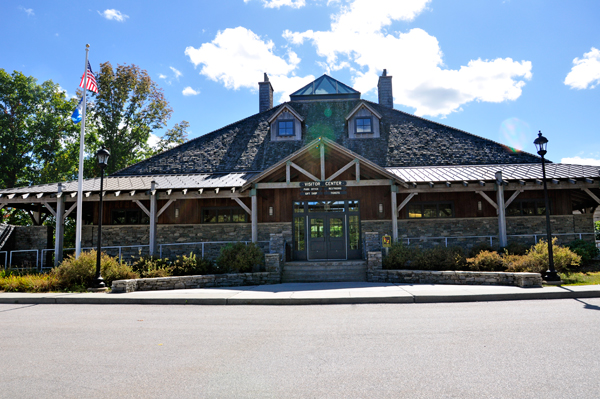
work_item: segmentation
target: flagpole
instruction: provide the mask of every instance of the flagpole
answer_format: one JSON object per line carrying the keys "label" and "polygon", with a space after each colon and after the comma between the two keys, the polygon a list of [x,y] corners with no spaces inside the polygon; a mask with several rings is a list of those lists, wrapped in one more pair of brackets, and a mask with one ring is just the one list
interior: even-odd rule
{"label": "flagpole", "polygon": [[81,251],[82,220],[83,194],[83,172],[85,125],[86,119],[86,105],[87,83],[87,70],[88,64],[89,44],[86,44],[86,53],[84,69],[83,102],[82,123],[81,121],[80,143],[79,165],[78,178],[77,207],[76,226],[76,236],[75,240],[76,258],[79,258]]}

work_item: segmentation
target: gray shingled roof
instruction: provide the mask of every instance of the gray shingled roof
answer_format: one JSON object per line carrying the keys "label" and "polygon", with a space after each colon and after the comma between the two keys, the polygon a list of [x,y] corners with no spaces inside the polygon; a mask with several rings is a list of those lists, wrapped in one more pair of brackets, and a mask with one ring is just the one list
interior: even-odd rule
{"label": "gray shingled roof", "polygon": [[[428,167],[387,168],[388,171],[408,182],[423,183],[434,182],[486,181],[495,180],[495,173],[500,170],[504,180],[515,180],[542,179],[542,168],[541,164],[513,164],[501,165],[480,165],[458,166]],[[548,179],[581,179],[586,178],[597,179],[600,175],[600,167],[596,166],[589,166],[565,164],[546,164],[546,175]]]}
{"label": "gray shingled roof", "polygon": [[[333,101],[325,100],[305,102],[287,102],[267,111],[254,115],[213,132],[199,137],[163,153],[117,172],[116,176],[135,175],[262,171],[301,148],[309,142],[319,137],[326,137],[383,167],[507,164],[530,163],[539,163],[541,158],[528,153],[511,151],[508,147],[487,139],[397,110],[364,101],[381,115],[381,138],[349,139],[345,117],[363,100]],[[271,142],[267,119],[283,105],[288,105],[305,118],[301,141]]]}

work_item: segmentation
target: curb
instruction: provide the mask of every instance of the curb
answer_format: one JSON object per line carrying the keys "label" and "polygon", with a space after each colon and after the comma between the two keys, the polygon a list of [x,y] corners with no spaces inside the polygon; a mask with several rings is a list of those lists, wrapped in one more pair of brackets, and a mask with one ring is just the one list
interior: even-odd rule
{"label": "curb", "polygon": [[[563,287],[557,287],[537,289],[535,292],[529,291],[506,293],[460,293],[444,294],[441,289],[437,295],[434,291],[419,293],[412,293],[404,290],[403,295],[394,295],[392,292],[389,296],[350,294],[332,297],[327,295],[328,290],[322,290],[326,294],[307,297],[253,297],[236,297],[236,295],[219,297],[197,297],[192,294],[180,295],[173,297],[174,291],[162,291],[155,296],[149,297],[130,296],[130,294],[75,294],[66,294],[62,293],[52,294],[0,293],[0,304],[81,304],[104,305],[248,305],[292,306],[303,305],[359,304],[412,303],[442,303],[529,300],[600,298],[600,286],[580,286],[574,289]],[[297,291],[289,291],[291,295]]]}

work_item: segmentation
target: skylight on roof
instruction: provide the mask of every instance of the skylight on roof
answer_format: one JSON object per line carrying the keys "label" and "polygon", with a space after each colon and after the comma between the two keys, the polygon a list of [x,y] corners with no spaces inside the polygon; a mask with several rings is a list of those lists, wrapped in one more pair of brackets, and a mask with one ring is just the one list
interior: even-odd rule
{"label": "skylight on roof", "polygon": [[333,99],[337,98],[342,99],[359,99],[361,93],[344,84],[326,75],[324,75],[290,95],[292,101],[303,100],[308,100],[312,99],[316,100],[327,99]]}

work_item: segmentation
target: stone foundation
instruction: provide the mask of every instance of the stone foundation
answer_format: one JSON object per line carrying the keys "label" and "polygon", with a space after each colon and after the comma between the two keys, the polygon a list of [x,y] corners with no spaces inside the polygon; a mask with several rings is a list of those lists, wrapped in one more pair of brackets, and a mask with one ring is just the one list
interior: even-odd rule
{"label": "stone foundation", "polygon": [[538,273],[522,273],[488,272],[450,271],[432,271],[410,270],[380,270],[374,271],[368,270],[367,277],[367,281],[381,283],[433,284],[475,285],[497,285],[527,287],[542,287],[542,276]]}
{"label": "stone foundation", "polygon": [[214,287],[227,287],[253,285],[278,284],[281,282],[281,274],[274,272],[262,272],[258,273],[242,273],[236,274],[206,275],[153,278],[122,280],[115,280],[112,284],[112,293],[121,293],[139,291],[186,289],[192,289]]}

